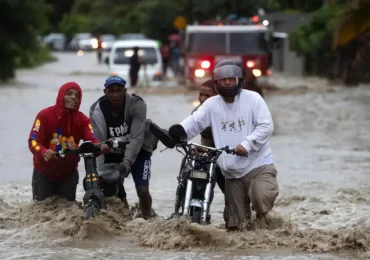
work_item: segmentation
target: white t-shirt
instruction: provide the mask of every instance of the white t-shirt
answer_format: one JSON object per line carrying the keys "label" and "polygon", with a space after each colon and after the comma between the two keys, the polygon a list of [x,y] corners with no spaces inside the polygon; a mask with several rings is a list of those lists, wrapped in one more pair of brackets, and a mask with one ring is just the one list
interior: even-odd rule
{"label": "white t-shirt", "polygon": [[213,137],[216,148],[221,148],[227,146],[234,148],[240,144],[248,151],[248,157],[245,157],[222,153],[217,163],[226,179],[236,179],[244,176],[253,169],[266,164],[272,164],[273,160],[269,143],[274,128],[272,118],[269,110],[263,98],[256,92],[246,90],[242,90],[240,94],[236,96],[234,103],[226,103],[222,97],[218,95],[210,98],[205,101],[199,109],[185,119],[181,124],[184,128],[188,136],[188,140],[190,140],[199,134],[206,128],[210,126],[212,130]]}

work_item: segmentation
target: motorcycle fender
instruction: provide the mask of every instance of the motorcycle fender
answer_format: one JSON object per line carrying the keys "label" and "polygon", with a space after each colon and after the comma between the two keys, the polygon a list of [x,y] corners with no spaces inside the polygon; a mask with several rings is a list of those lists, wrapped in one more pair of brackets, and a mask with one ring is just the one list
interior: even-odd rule
{"label": "motorcycle fender", "polygon": [[203,201],[202,201],[198,199],[192,199],[190,202],[190,206],[199,207],[199,208],[203,208]]}

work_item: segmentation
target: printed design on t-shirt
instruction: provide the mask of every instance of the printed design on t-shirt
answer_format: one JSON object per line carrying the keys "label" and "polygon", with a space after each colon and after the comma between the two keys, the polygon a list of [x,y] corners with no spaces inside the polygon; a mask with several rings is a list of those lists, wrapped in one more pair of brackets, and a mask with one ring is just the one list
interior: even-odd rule
{"label": "printed design on t-shirt", "polygon": [[[108,127],[109,129],[109,134],[110,138],[113,138],[122,137],[128,134],[129,130],[129,128],[125,121],[124,123],[117,127]],[[115,148],[113,151],[113,153],[118,154],[124,154],[124,149],[120,148]]]}
{"label": "printed design on t-shirt", "polygon": [[245,124],[243,117],[240,117],[236,120],[232,120],[225,118],[221,123],[221,130],[223,130],[225,132],[238,132],[242,131]]}
{"label": "printed design on t-shirt", "polygon": [[129,129],[125,121],[123,124],[117,127],[109,127],[109,129],[110,137],[114,138],[115,137],[120,137],[125,136],[128,132]]}
{"label": "printed design on t-shirt", "polygon": [[51,149],[53,151],[58,152],[62,150],[64,150],[68,148],[70,149],[74,148],[78,148],[78,144],[75,143],[75,140],[73,136],[71,136],[67,137],[62,135],[62,132],[60,128],[58,128],[53,134],[53,138],[50,142],[49,149]]}

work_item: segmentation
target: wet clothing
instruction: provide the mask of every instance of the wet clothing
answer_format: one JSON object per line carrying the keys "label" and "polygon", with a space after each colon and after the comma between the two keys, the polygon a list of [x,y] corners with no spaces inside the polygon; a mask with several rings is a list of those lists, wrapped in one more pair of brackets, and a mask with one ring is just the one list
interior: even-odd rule
{"label": "wet clothing", "polygon": [[143,151],[138,155],[131,169],[131,173],[136,187],[147,186],[149,186],[149,183],[151,175],[151,153],[150,153]]}
{"label": "wet clothing", "polygon": [[[107,140],[110,136],[119,137],[125,136],[130,139],[130,143],[126,145],[126,146],[123,158],[129,160],[132,165],[142,148],[144,151],[151,153],[157,148],[158,139],[149,131],[150,120],[146,118],[146,113],[147,109],[145,103],[139,96],[135,95],[126,94],[125,105],[123,109],[125,123],[120,125],[118,130],[117,128],[109,125],[110,120],[105,117],[109,113],[106,111],[111,111],[109,106],[104,105],[108,101],[104,95],[90,107],[90,117],[95,136],[102,141]],[[97,164],[98,168],[104,164],[105,156],[103,155],[97,157]],[[120,161],[116,162],[120,164]]]}
{"label": "wet clothing", "polygon": [[[201,144],[207,146],[214,147],[214,143],[213,138],[212,131],[211,127],[207,127],[206,129],[201,132]],[[223,176],[221,171],[218,165],[217,164],[215,169],[216,171],[216,181],[219,187],[224,194],[225,192],[225,177]],[[198,109],[201,105],[199,105],[192,111],[192,115]]]}
{"label": "wet clothing", "polygon": [[[76,154],[71,154],[62,158],[53,159],[46,162],[43,157],[45,152],[49,149],[58,152],[63,149],[70,148],[76,148],[81,140],[88,141],[95,143],[100,142],[94,137],[89,118],[85,116],[82,112],[78,111],[82,96],[82,92],[80,86],[74,82],[68,82],[60,88],[55,105],[44,109],[39,112],[36,117],[28,139],[29,148],[33,155],[34,168],[39,172],[47,179],[52,182],[63,182],[71,178],[77,168],[80,157]],[[72,88],[77,90],[80,95],[79,102],[76,110],[72,111],[65,108],[64,101],[64,97],[67,91]]]}
{"label": "wet clothing", "polygon": [[250,203],[258,215],[272,210],[276,197],[278,196],[279,190],[276,177],[277,176],[277,172],[273,164],[268,164],[256,168],[250,171],[248,174],[241,178],[235,179],[226,179],[225,204],[224,219],[228,228],[237,227],[245,221],[246,215],[250,214]]}
{"label": "wet clothing", "polygon": [[47,178],[42,173],[35,169],[34,168],[32,178],[32,186],[33,200],[42,201],[49,197],[56,196],[56,195],[65,198],[70,201],[75,201],[76,197],[76,191],[79,179],[79,174],[76,168],[72,173],[67,172],[69,178],[62,181],[56,182],[51,181]]}
{"label": "wet clothing", "polygon": [[[125,118],[125,107],[122,108],[122,113],[116,116],[113,115],[111,105],[107,98],[103,96],[100,100],[99,104],[105,120],[107,128],[107,135],[104,140],[107,140],[112,138],[123,137],[130,133],[130,129],[127,124]],[[122,162],[124,155],[124,149],[120,148],[116,148],[114,153],[104,154],[104,164],[113,163],[118,163]]]}
{"label": "wet clothing", "polygon": [[[212,147],[214,147],[214,145],[212,131],[211,127],[208,127],[200,133],[202,140],[202,145],[204,140],[202,139],[207,139],[207,144],[213,143]],[[198,108],[202,105],[198,105],[192,112],[191,114],[193,114],[196,110],[197,112]],[[208,146],[210,146],[209,144]]]}
{"label": "wet clothing", "polygon": [[97,157],[97,167],[99,175],[109,172],[113,172],[112,167],[116,167],[124,160],[128,160],[132,166],[131,170],[136,186],[148,186],[150,175],[150,160],[152,153],[157,148],[158,139],[150,132],[149,127],[151,121],[146,119],[146,104],[139,96],[126,94],[125,104],[120,117],[113,117],[110,103],[104,95],[90,107],[90,116],[94,132],[98,139],[102,140],[106,140],[110,138],[128,137],[130,141],[124,150],[119,150],[114,154],[101,155]]}
{"label": "wet clothing", "polygon": [[246,211],[250,211],[249,205],[252,203],[254,209],[259,215],[271,210],[278,193],[278,186],[276,178],[277,171],[273,165],[273,160],[269,143],[273,130],[273,124],[270,112],[264,100],[258,93],[246,90],[242,90],[235,98],[234,103],[226,103],[221,96],[215,96],[207,99],[199,109],[181,123],[187,133],[189,139],[191,139],[209,126],[212,127],[212,131],[215,147],[220,148],[227,146],[235,147],[240,144],[248,151],[248,157],[239,156],[223,153],[219,158],[217,163],[226,179],[225,188],[225,205],[224,218],[228,228],[237,227],[244,222],[246,215]]}
{"label": "wet clothing", "polygon": [[234,103],[226,103],[221,96],[214,96],[206,100],[199,109],[187,118],[181,124],[185,130],[189,139],[191,139],[208,127],[212,127],[212,133],[216,148],[221,148],[226,146],[235,147],[240,144],[248,151],[248,157],[237,156],[230,154],[222,153],[217,163],[226,179],[238,179],[246,175],[253,169],[266,164],[272,164],[273,160],[269,143],[273,130],[273,123],[270,112],[264,100],[258,93],[246,90],[242,90],[235,98]]}

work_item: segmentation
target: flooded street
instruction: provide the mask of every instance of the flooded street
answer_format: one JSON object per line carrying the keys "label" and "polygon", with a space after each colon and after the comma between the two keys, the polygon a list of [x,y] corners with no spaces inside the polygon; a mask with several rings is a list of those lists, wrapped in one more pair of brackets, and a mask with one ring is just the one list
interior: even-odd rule
{"label": "flooded street", "polygon": [[[88,223],[84,221],[83,212],[75,205],[63,202],[53,203],[49,201],[36,206],[31,200],[32,155],[27,146],[27,139],[37,112],[43,108],[55,104],[58,88],[67,81],[76,81],[81,85],[83,92],[81,111],[88,115],[89,106],[103,94],[103,83],[108,74],[106,65],[98,66],[93,53],[79,57],[73,53],[56,54],[58,61],[33,70],[19,71],[16,82],[0,85],[0,116],[2,123],[0,127],[0,259],[206,259],[370,259],[370,112],[370,87],[348,88],[330,88],[318,79],[307,79],[297,83],[278,76],[273,76],[273,82],[285,85],[307,85],[307,93],[292,95],[267,95],[266,101],[273,115],[275,126],[275,132],[270,143],[278,172],[280,191],[273,213],[280,222],[273,230],[259,230],[228,234],[222,228],[223,197],[219,188],[215,187],[215,197],[211,209],[213,225],[205,227],[190,225],[182,220],[166,221],[159,218],[148,222],[139,219],[129,222],[127,214],[114,200],[110,204],[110,210],[98,219]],[[165,148],[160,143],[152,158],[152,172],[150,188],[153,199],[153,207],[158,214],[166,218],[172,213],[181,154],[174,150],[159,151]],[[191,112],[198,93],[186,91],[181,86],[149,91],[136,91],[147,102],[148,117],[161,126],[168,128],[171,124],[179,122]],[[133,205],[138,200],[132,177],[125,181],[129,204]],[[80,181],[78,188],[78,201],[82,200],[83,192],[82,181],[84,174],[84,165],[82,160],[79,165]]]}

